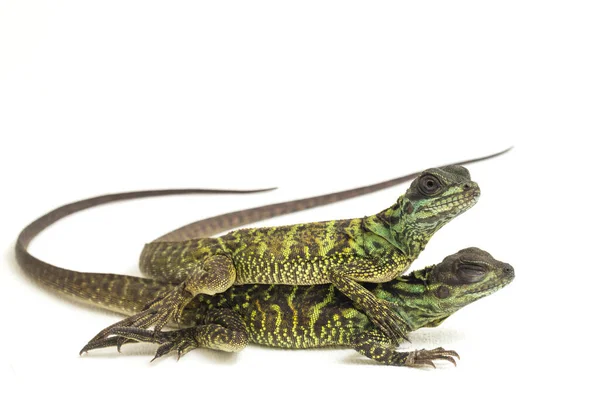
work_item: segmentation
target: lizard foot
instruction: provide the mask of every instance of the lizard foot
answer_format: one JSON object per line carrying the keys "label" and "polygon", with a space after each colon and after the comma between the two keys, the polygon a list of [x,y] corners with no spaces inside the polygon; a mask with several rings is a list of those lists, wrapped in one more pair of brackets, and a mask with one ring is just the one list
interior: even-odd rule
{"label": "lizard foot", "polygon": [[110,337],[91,341],[81,350],[80,354],[95,349],[115,346],[119,349],[122,344],[132,342],[141,342],[156,343],[161,345],[158,349],[152,361],[174,350],[178,351],[178,359],[191,350],[198,347],[198,343],[195,338],[196,332],[196,328],[190,328],[172,331],[162,332],[157,332],[135,327],[114,327],[109,330]]}
{"label": "lizard foot", "polygon": [[430,367],[437,368],[433,362],[435,360],[445,360],[451,363],[455,366],[457,365],[455,358],[460,359],[459,355],[454,351],[450,350],[446,350],[440,347],[430,350],[423,349],[409,352],[404,362],[404,365],[412,367]]}
{"label": "lizard foot", "polygon": [[[93,343],[108,337],[113,329],[126,327],[147,328],[154,325],[154,333],[157,334],[169,321],[174,320],[179,323],[183,309],[191,301],[194,296],[184,288],[183,283],[171,291],[148,304],[141,312],[109,326],[98,333],[84,348],[85,349]],[[115,344],[118,348],[125,342],[120,342]]]}
{"label": "lizard foot", "polygon": [[147,342],[161,344],[151,362],[176,349],[178,355],[178,359],[190,351],[198,347],[199,345],[196,339],[196,328],[190,328],[164,332],[154,332],[149,330],[132,327],[119,327],[111,330],[109,335],[114,335],[118,338],[130,341]]}

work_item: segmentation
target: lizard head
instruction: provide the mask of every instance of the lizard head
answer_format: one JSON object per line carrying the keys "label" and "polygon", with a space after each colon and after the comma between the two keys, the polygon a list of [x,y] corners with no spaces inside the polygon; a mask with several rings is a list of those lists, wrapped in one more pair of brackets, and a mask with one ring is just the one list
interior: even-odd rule
{"label": "lizard head", "polygon": [[367,228],[385,238],[407,255],[416,257],[434,233],[447,223],[473,206],[478,201],[480,194],[479,186],[472,181],[468,170],[461,166],[454,165],[444,167],[425,170],[413,181],[405,194],[401,196],[393,206],[372,217],[367,217]]}
{"label": "lizard head", "polygon": [[[514,278],[514,270],[511,265],[494,259],[488,252],[473,247],[464,249],[446,258],[439,264],[416,271],[404,277],[399,278],[397,290],[405,284],[417,289],[419,296],[401,298],[397,303],[403,315],[414,329],[423,326],[437,326],[450,315],[461,308],[479,299],[494,293],[511,282]],[[408,289],[404,287],[400,290],[404,292]]]}
{"label": "lizard head", "polygon": [[461,166],[448,166],[446,167],[429,169],[421,173],[413,182],[405,194],[398,199],[399,208],[404,224],[408,224],[414,229],[432,234],[455,217],[472,207],[480,197],[480,190],[478,185],[472,181],[468,170]]}

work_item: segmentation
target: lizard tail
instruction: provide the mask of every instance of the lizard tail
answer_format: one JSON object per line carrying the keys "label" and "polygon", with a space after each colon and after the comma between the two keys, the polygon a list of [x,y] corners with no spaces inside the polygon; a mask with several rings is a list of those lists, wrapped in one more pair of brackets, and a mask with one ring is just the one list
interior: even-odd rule
{"label": "lizard tail", "polygon": [[132,315],[141,311],[144,306],[159,296],[174,288],[174,284],[158,281],[151,279],[117,274],[87,273],[60,268],[36,258],[19,246],[16,253],[18,262],[29,276],[39,283],[55,292],[84,303],[126,315]]}
{"label": "lizard tail", "polygon": [[[188,189],[178,189],[176,190],[157,190],[121,193],[99,196],[68,204],[53,210],[34,221],[23,229],[18,236],[15,248],[16,259],[26,274],[43,285],[55,291],[97,306],[114,311],[127,314],[136,313],[147,303],[152,300],[163,291],[171,289],[173,285],[155,280],[117,274],[85,273],[61,268],[45,262],[35,257],[28,252],[28,247],[31,241],[42,231],[57,221],[73,213],[100,205],[130,199],[170,195],[205,193],[248,193],[264,191],[268,189],[242,191],[230,190]],[[98,287],[106,290],[97,291]]]}

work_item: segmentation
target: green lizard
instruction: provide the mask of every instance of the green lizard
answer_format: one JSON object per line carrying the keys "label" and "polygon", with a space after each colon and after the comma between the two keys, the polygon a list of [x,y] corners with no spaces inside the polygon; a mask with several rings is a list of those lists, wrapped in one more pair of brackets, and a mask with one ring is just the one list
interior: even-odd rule
{"label": "green lizard", "polygon": [[[370,318],[331,285],[294,286],[278,285],[242,285],[213,296],[199,295],[183,310],[182,323],[189,328],[168,331],[156,332],[135,327],[114,327],[109,330],[110,337],[89,342],[80,353],[103,347],[118,346],[126,341],[140,341],[160,344],[155,359],[175,350],[180,356],[195,348],[208,348],[225,351],[240,351],[249,343],[290,349],[335,346],[353,348],[362,354],[381,363],[400,366],[435,366],[433,360],[446,360],[456,364],[457,353],[440,348],[405,352],[396,351],[399,341],[391,339],[375,326]],[[446,258],[440,263],[384,283],[365,285],[371,294],[394,305],[394,310],[406,323],[407,331],[413,331],[423,327],[435,327],[457,310],[474,301],[495,292],[513,280],[515,272],[510,265],[496,260],[489,254],[476,248],[468,248]],[[129,304],[129,312],[136,312],[146,301],[150,301],[158,294],[168,292],[175,285],[151,280],[130,282],[126,292],[137,293],[136,304]],[[94,294],[90,289],[78,295],[88,299]],[[126,293],[112,292],[114,303]],[[130,278],[113,276],[113,280]]]}
{"label": "green lizard", "polygon": [[[96,197],[69,204],[54,210],[43,216],[26,227],[19,236],[16,246],[16,253],[18,261],[25,271],[36,279],[60,292],[76,295],[81,288],[77,286],[77,282],[64,283],[69,282],[69,277],[78,273],[74,271],[65,270],[44,262],[31,255],[27,250],[28,245],[35,236],[49,225],[69,214],[98,205],[125,199],[175,194],[206,192],[206,190],[192,190],[183,190],[152,191],[121,193]],[[246,210],[222,215],[188,225],[166,235],[161,239],[181,239],[200,234],[213,234],[235,227],[267,218],[338,201],[385,188],[400,183],[417,175],[417,173],[377,184],[341,192]],[[102,280],[107,276],[102,273],[95,278],[96,274],[84,274],[91,278],[100,298],[105,292],[115,289]],[[489,156],[461,162],[465,164],[482,160],[502,154],[508,150]],[[130,325],[148,326],[148,318],[140,320],[138,315],[135,323]],[[150,307],[141,312],[145,316],[154,313],[152,309],[157,300]],[[371,218],[384,220],[391,216],[381,213]],[[119,304],[128,303],[131,299],[121,299]],[[377,240],[373,240],[373,247],[378,247]],[[369,224],[369,220],[365,219],[365,227]],[[163,326],[165,322],[161,321],[159,328]],[[114,305],[108,304],[109,309]]]}
{"label": "green lizard", "polygon": [[[119,326],[154,326],[157,332],[169,321],[178,318],[186,304],[198,294],[215,295],[235,285],[255,283],[269,284],[306,285],[330,283],[353,301],[390,337],[404,337],[404,321],[393,311],[388,302],[376,298],[363,287],[360,282],[381,282],[388,281],[403,273],[416,258],[434,233],[448,222],[477,203],[480,192],[476,183],[472,181],[466,168],[457,166],[427,169],[415,179],[407,191],[390,207],[377,214],[368,217],[274,227],[238,230],[216,238],[201,238],[178,242],[152,242],[145,246],[140,259],[140,268],[144,274],[164,281],[181,283],[175,289],[152,302],[146,310],[119,323]],[[105,329],[95,339],[106,336]]]}

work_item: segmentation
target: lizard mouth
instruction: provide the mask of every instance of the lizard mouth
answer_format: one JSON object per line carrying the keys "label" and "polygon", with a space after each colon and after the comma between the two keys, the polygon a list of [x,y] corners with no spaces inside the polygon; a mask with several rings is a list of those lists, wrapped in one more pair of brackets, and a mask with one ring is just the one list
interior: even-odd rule
{"label": "lizard mouth", "polygon": [[510,274],[498,279],[474,290],[467,291],[457,297],[464,297],[470,295],[475,295],[484,293],[489,294],[493,293],[497,291],[511,283],[514,278],[514,274]]}
{"label": "lizard mouth", "polygon": [[450,209],[457,209],[463,211],[473,206],[478,200],[480,196],[480,191],[478,187],[472,189],[459,194],[455,194],[449,195],[439,199],[431,205],[430,210],[435,212],[444,211]]}

